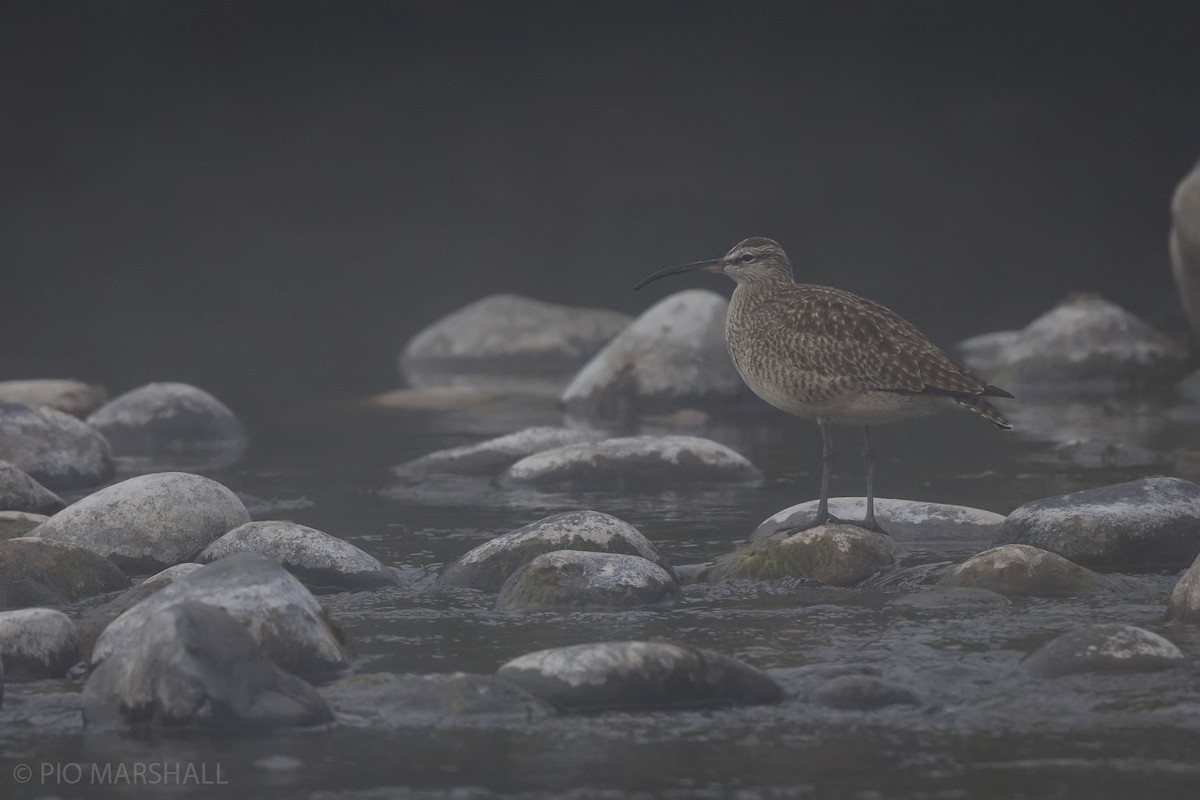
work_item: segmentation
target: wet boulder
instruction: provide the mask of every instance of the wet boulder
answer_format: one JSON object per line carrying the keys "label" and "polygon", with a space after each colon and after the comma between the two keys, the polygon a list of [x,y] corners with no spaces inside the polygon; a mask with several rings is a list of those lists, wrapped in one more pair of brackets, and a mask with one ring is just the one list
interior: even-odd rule
{"label": "wet boulder", "polygon": [[468,372],[542,375],[567,373],[590,358],[630,323],[630,318],[617,312],[551,304],[512,294],[500,294],[483,298],[440,319],[421,331],[406,345],[400,358],[400,370],[413,386],[437,385],[437,374]]}
{"label": "wet boulder", "polygon": [[0,610],[41,606],[60,606],[99,594],[125,588],[129,581],[115,564],[94,552],[80,548],[59,545],[24,537],[0,542]]}
{"label": "wet boulder", "polygon": [[20,469],[5,461],[0,461],[0,510],[25,512],[48,515],[59,511],[66,505],[62,499]]}
{"label": "wet boulder", "polygon": [[396,585],[395,574],[371,555],[343,540],[309,527],[286,521],[246,522],[229,531],[208,545],[195,560],[201,563],[208,563],[236,553],[257,552],[278,561],[311,589],[354,590]]}
{"label": "wet boulder", "polygon": [[590,416],[627,416],[631,413],[660,410],[683,405],[712,405],[735,400],[746,391],[728,353],[725,340],[725,324],[728,302],[723,296],[710,291],[692,289],[673,294],[650,308],[594,357],[575,377],[561,396],[568,411]]}
{"label": "wet boulder", "polygon": [[539,556],[513,573],[501,588],[495,606],[497,611],[533,611],[567,608],[627,608],[662,604],[680,598],[680,588],[672,576],[660,567],[639,556],[571,550],[557,550]]}
{"label": "wet boulder", "polygon": [[1106,672],[1129,673],[1156,671],[1181,665],[1185,657],[1175,645],[1160,635],[1136,626],[1121,624],[1100,624],[1063,634],[1040,648],[1023,661],[1023,667],[1035,674],[1048,677],[1085,672]]}
{"label": "wet boulder", "polygon": [[1168,600],[1167,609],[1167,618],[1187,622],[1200,622],[1200,556],[1189,566],[1174,587]]}
{"label": "wet boulder", "polygon": [[397,466],[392,471],[400,477],[418,477],[429,474],[492,475],[497,474],[521,459],[539,452],[568,445],[596,441],[602,437],[595,432],[584,429],[541,426],[529,428],[510,434],[478,443],[434,452]]}
{"label": "wet boulder", "polygon": [[0,460],[9,462],[51,491],[87,489],[103,483],[112,478],[115,468],[109,443],[95,428],[72,416],[49,408],[33,407],[18,403],[0,402]]}
{"label": "wet boulder", "polygon": [[519,722],[554,713],[552,707],[518,687],[492,676],[455,672],[421,675],[386,673],[372,673],[353,675],[327,687],[322,693],[343,723],[363,727],[394,729],[416,726],[442,725],[460,718],[463,722],[480,720]]}
{"label": "wet boulder", "polygon": [[1169,246],[1174,276],[1180,297],[1194,331],[1200,333],[1200,164],[1179,183],[1174,194],[1171,207],[1172,223]]}
{"label": "wet boulder", "polygon": [[751,543],[718,559],[705,575],[709,582],[736,579],[772,580],[790,578],[803,578],[840,586],[854,585],[895,564],[894,544],[890,537],[851,525],[827,524],[788,535],[785,531]]}
{"label": "wet boulder", "polygon": [[246,433],[241,423],[231,410],[206,391],[184,383],[151,383],[118,396],[91,415],[87,421],[107,438],[118,463],[135,467],[149,464],[159,468],[190,469],[217,469],[234,463],[242,456],[247,444]]}
{"label": "wet boulder", "polygon": [[350,655],[339,634],[316,599],[298,580],[275,561],[256,553],[242,553],[227,557],[191,572],[133,606],[110,624],[99,637],[92,652],[92,664],[99,664],[114,652],[129,649],[137,628],[166,608],[186,599],[223,608],[244,626],[272,660],[282,668],[310,680],[324,680],[334,677],[348,666]]}
{"label": "wet boulder", "polygon": [[[1005,519],[1003,515],[971,507],[901,499],[875,498],[875,512],[879,525],[898,541],[990,541]],[[752,541],[763,539],[790,528],[799,528],[810,524],[816,517],[819,501],[813,500],[793,506],[776,513],[758,526],[751,536]],[[838,497],[829,499],[829,512],[843,521],[863,520],[866,514],[866,497]]]}
{"label": "wet boulder", "polygon": [[518,657],[501,666],[495,676],[518,686],[560,710],[570,712],[593,712],[615,710],[649,710],[773,704],[783,700],[783,688],[769,675],[736,659],[705,649],[664,641],[616,641],[542,650]]}
{"label": "wet boulder", "polygon": [[673,435],[624,437],[551,449],[525,458],[512,465],[503,476],[503,482],[510,485],[550,489],[558,487],[585,489],[615,488],[629,490],[651,490],[670,486],[716,484],[755,486],[762,483],[762,475],[754,465],[729,447],[707,439],[692,436]]}
{"label": "wet boulder", "polygon": [[647,559],[667,571],[672,570],[654,547],[636,528],[615,517],[595,511],[585,510],[555,514],[498,537],[470,551],[446,569],[440,579],[444,584],[497,592],[509,577],[520,568],[542,554],[558,550],[588,551],[634,555]]}
{"label": "wet boulder", "polygon": [[191,727],[228,730],[316,725],[331,722],[334,716],[321,696],[312,686],[274,664],[241,623],[222,608],[186,600],[161,609],[132,632],[125,647],[113,653],[91,673],[83,692],[84,725],[95,728],[122,727]]}
{"label": "wet boulder", "polygon": [[994,539],[995,544],[1026,544],[1056,553],[1073,562],[1088,566],[1125,567],[1186,566],[1200,554],[1200,486],[1178,478],[1153,477],[1036,500],[1017,508],[1007,518]]}
{"label": "wet boulder", "polygon": [[111,559],[129,573],[158,571],[167,566],[192,560],[211,542],[237,526],[250,521],[249,513],[235,494],[222,485],[210,479],[190,473],[166,472],[134,477],[108,487],[82,499],[52,517],[33,532],[46,540],[85,548]]}
{"label": "wet boulder", "polygon": [[12,402],[32,406],[44,406],[80,418],[85,418],[108,400],[108,393],[104,387],[75,380],[51,379],[33,379],[0,381],[0,402]]}
{"label": "wet boulder", "polygon": [[0,612],[0,659],[4,664],[8,680],[56,678],[63,677],[78,660],[78,644],[75,623],[63,612],[48,608],[27,608],[18,610]]}
{"label": "wet boulder", "polygon": [[0,540],[4,540],[26,536],[34,529],[50,518],[46,515],[15,511],[0,511]]}
{"label": "wet boulder", "polygon": [[825,682],[813,692],[812,700],[821,705],[841,710],[862,711],[874,710],[894,705],[921,705],[921,698],[915,692],[904,686],[876,676],[863,674],[861,675],[841,675]]}
{"label": "wet boulder", "polygon": [[968,587],[990,590],[1009,597],[1037,596],[1050,597],[1069,595],[1096,589],[1100,581],[1099,575],[1054,553],[1026,545],[1010,544],[989,549],[948,570],[938,582],[942,587]]}
{"label": "wet boulder", "polygon": [[86,610],[75,620],[78,632],[81,658],[88,662],[94,645],[102,631],[116,618],[146,598],[203,566],[197,563],[185,562],[168,568],[147,578],[113,598]]}

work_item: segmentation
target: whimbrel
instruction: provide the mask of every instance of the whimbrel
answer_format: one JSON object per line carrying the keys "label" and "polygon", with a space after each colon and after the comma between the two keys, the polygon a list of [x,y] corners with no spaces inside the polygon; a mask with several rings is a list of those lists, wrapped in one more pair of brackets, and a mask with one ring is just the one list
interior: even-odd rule
{"label": "whimbrel", "polygon": [[757,395],[784,412],[818,422],[822,437],[822,479],[817,515],[809,527],[839,521],[828,512],[828,496],[833,460],[831,424],[863,425],[867,496],[866,517],[859,525],[882,533],[874,514],[874,453],[869,426],[961,408],[972,411],[1004,430],[1013,427],[985,398],[1011,396],[943,352],[902,316],[879,304],[838,288],[795,282],[791,264],[780,244],[768,238],[752,237],[738,244],[721,258],[663,269],[637,283],[635,290],[667,275],[696,270],[725,274],[737,282],[728,310],[725,335],[733,363],[744,381]]}

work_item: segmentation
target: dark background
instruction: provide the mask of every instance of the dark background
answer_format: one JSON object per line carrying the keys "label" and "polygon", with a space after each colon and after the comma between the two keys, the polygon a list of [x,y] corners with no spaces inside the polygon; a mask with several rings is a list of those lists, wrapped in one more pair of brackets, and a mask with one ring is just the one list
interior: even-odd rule
{"label": "dark background", "polygon": [[1160,319],[1175,306],[1166,248],[1170,192],[1200,156],[1200,3],[1104,2],[472,2],[10,1],[0,7],[0,377],[76,377],[103,382],[116,393],[150,380],[185,380],[209,389],[237,409],[269,410],[307,397],[381,390],[398,384],[395,358],[406,338],[438,316],[488,293],[511,291],[556,301],[637,312],[664,294],[693,284],[729,291],[718,277],[698,276],[633,294],[633,281],[664,265],[718,255],[746,235],[772,235],[787,247],[803,279],[842,286],[895,307],[944,344],[985,330],[1021,326],[1074,289],[1096,289],[1140,314]]}

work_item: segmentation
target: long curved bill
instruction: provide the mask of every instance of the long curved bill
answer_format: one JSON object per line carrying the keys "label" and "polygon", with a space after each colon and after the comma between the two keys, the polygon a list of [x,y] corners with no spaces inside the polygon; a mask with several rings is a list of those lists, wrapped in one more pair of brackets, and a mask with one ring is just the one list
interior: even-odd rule
{"label": "long curved bill", "polygon": [[639,281],[633,288],[635,291],[658,279],[679,273],[698,270],[713,272],[721,272],[723,268],[723,259],[712,259],[666,268],[656,272]]}

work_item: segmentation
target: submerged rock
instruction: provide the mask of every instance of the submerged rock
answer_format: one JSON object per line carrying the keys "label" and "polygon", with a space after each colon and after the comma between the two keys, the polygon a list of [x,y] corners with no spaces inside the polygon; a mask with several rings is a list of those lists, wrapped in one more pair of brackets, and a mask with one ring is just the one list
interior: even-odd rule
{"label": "submerged rock", "polygon": [[1180,297],[1194,331],[1200,333],[1200,164],[1179,183],[1171,203],[1172,223],[1170,238],[1170,249],[1173,271]]}
{"label": "submerged rock", "polygon": [[938,587],[908,595],[889,601],[888,606],[904,607],[927,611],[951,610],[957,613],[971,609],[985,610],[1010,606],[1012,602],[1003,595],[989,589],[961,586]]}
{"label": "submerged rock", "polygon": [[[875,498],[875,510],[878,524],[898,541],[990,541],[1005,520],[1003,515],[969,507],[911,500]],[[816,518],[819,501],[814,500],[786,508],[761,523],[750,537],[752,541],[763,539],[790,528],[805,527]],[[838,497],[829,499],[829,512],[843,521],[863,520],[866,513],[866,497]]]}
{"label": "submerged rock", "polygon": [[13,402],[31,406],[44,406],[80,418],[85,418],[108,400],[108,394],[104,387],[74,380],[52,379],[33,379],[0,381],[0,402]]}
{"label": "submerged rock", "polygon": [[148,572],[193,559],[211,542],[233,528],[251,520],[249,514],[235,494],[221,484],[201,476],[187,473],[167,472],[135,477],[110,486],[75,503],[59,513],[35,530],[35,534],[49,541],[86,548],[111,559],[128,572]]}
{"label": "submerged rock", "polygon": [[1031,596],[1050,597],[1068,595],[1095,589],[1100,579],[1099,575],[1054,553],[1027,545],[1011,544],[989,549],[952,568],[940,578],[939,585],[949,587],[970,587],[990,590],[1011,597]]}
{"label": "submerged rock", "polygon": [[190,573],[143,600],[118,617],[101,634],[92,653],[92,664],[98,664],[114,653],[131,649],[138,628],[166,608],[182,601],[190,600],[223,608],[244,626],[270,659],[284,669],[311,680],[322,680],[334,677],[349,665],[349,654],[338,633],[315,598],[299,581],[276,562],[256,553],[240,553],[214,562]]}
{"label": "submerged rock", "polygon": [[6,461],[0,461],[0,510],[27,512],[46,515],[52,514],[64,508],[66,504],[60,497],[39,483],[23,471]]}
{"label": "submerged rock", "polygon": [[4,540],[26,536],[34,529],[50,518],[46,515],[15,511],[0,511],[0,540]]}
{"label": "submerged rock", "polygon": [[1025,659],[1023,666],[1033,673],[1045,676],[1054,676],[1085,672],[1142,672],[1162,670],[1181,664],[1185,657],[1175,645],[1160,635],[1135,626],[1122,624],[1104,624],[1089,627],[1062,635],[1040,648]]}
{"label": "submerged rock", "polygon": [[556,550],[537,557],[511,575],[501,588],[495,607],[497,611],[530,611],[563,608],[626,608],[660,604],[677,599],[681,593],[678,585],[669,573],[642,557],[622,554],[567,550]]}
{"label": "submerged rock", "polygon": [[595,432],[583,429],[547,427],[530,428],[475,444],[438,451],[394,467],[393,472],[402,477],[418,477],[432,473],[471,475],[495,475],[522,458],[547,450],[568,445],[595,441],[604,438]]}
{"label": "submerged rock", "polygon": [[88,550],[56,545],[32,538],[19,538],[0,542],[0,608],[22,608],[38,606],[60,606],[99,594],[124,588],[128,585],[128,579],[111,561]]}
{"label": "submerged rock", "polygon": [[573,445],[548,450],[525,458],[511,466],[502,478],[507,484],[549,488],[567,485],[578,488],[622,487],[634,490],[676,485],[716,484],[759,485],[763,479],[758,469],[746,459],[727,446],[700,437],[675,435],[671,436],[641,436],[614,438],[596,443]]}
{"label": "submerged rock", "polygon": [[732,363],[725,342],[725,324],[728,302],[723,296],[710,291],[692,289],[673,294],[650,308],[592,359],[575,377],[562,395],[562,401],[570,412],[592,416],[624,416],[641,411],[656,411],[681,405],[707,405],[734,400],[745,392],[744,385]]}
{"label": "submerged rock", "polygon": [[215,469],[235,463],[242,456],[247,444],[245,429],[233,412],[208,392],[184,383],[151,383],[118,396],[89,417],[87,421],[107,438],[118,462],[136,465],[151,463],[160,468]]}
{"label": "submerged rock", "polygon": [[102,662],[90,675],[83,693],[84,724],[91,727],[133,726],[170,727],[188,726],[236,730],[264,727],[317,725],[333,720],[329,707],[313,687],[272,663],[241,623],[221,608],[187,600],[163,608],[133,631],[124,646]]}
{"label": "submerged rock", "polygon": [[78,660],[78,644],[75,624],[65,613],[48,608],[27,608],[18,610],[0,612],[0,661],[4,662],[7,679],[38,679],[63,677]]}
{"label": "submerged rock", "polygon": [[1094,439],[1076,439],[1060,443],[1053,450],[1059,457],[1084,468],[1117,469],[1163,467],[1170,461],[1164,456],[1141,446],[1119,442]]}
{"label": "submerged rock", "polygon": [[103,483],[113,476],[115,468],[109,443],[97,430],[79,419],[52,409],[0,401],[0,460],[9,462],[52,491],[86,489]]}
{"label": "submerged rock", "polygon": [[353,725],[394,729],[413,726],[444,725],[459,719],[486,719],[504,721],[523,721],[553,713],[552,707],[518,687],[491,676],[456,672],[424,675],[377,673],[353,675],[324,689],[324,696],[343,722]]}
{"label": "submerged rock", "polygon": [[276,560],[311,588],[356,590],[396,585],[396,576],[378,560],[348,542],[308,527],[287,521],[246,522],[229,531],[208,545],[195,560],[205,564],[240,552],[257,552]]}
{"label": "submerged rock", "polygon": [[588,551],[634,555],[647,559],[667,571],[672,570],[654,547],[636,528],[617,518],[595,511],[586,510],[560,513],[542,519],[476,547],[446,569],[440,579],[445,584],[497,592],[509,577],[520,568],[542,554],[558,550]]}
{"label": "submerged rock", "polygon": [[1113,567],[1186,566],[1200,553],[1200,486],[1178,478],[1153,477],[1041,499],[1019,507],[1010,514],[997,534],[994,543],[1026,544],[1056,553],[1077,564]]}
{"label": "submerged rock", "polygon": [[523,655],[504,664],[495,675],[520,687],[562,711],[647,710],[773,704],[783,700],[783,688],[767,674],[733,658],[708,650],[670,642],[652,641],[617,641],[543,650]]}
{"label": "submerged rock", "polygon": [[1200,555],[1181,577],[1173,589],[1167,604],[1167,619],[1188,622],[1200,622]]}
{"label": "submerged rock", "polygon": [[790,535],[784,532],[754,542],[717,560],[705,577],[710,582],[733,579],[762,579],[803,578],[841,586],[854,585],[895,564],[894,546],[891,537],[851,525],[826,524]]}
{"label": "submerged rock", "polygon": [[813,694],[813,701],[822,705],[841,710],[865,711],[877,709],[893,705],[920,705],[922,701],[916,693],[904,686],[872,675],[844,675],[833,678],[817,688]]}

